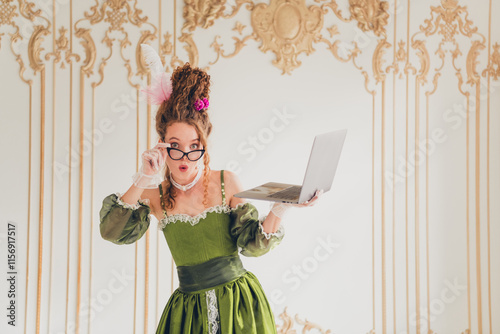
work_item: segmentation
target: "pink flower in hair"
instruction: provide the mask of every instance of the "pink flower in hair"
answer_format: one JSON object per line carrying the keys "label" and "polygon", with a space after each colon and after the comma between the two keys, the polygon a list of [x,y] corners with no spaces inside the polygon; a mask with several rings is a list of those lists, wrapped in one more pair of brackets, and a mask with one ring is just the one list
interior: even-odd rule
{"label": "pink flower in hair", "polygon": [[194,104],[196,110],[199,110],[197,111],[207,108],[209,106],[209,102],[207,98],[202,98],[204,99],[197,99]]}

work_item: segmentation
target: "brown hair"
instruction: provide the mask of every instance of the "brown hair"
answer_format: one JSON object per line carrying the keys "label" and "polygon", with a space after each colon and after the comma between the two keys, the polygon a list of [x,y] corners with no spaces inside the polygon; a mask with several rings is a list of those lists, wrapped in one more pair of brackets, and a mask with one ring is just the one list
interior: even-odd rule
{"label": "brown hair", "polygon": [[[205,98],[209,99],[210,76],[204,71],[198,68],[192,68],[189,63],[185,63],[182,67],[177,67],[174,71],[171,77],[172,83],[172,93],[169,99],[161,104],[156,115],[156,130],[161,139],[165,141],[167,127],[174,123],[179,122],[185,123],[193,126],[199,136],[201,145],[207,150],[207,139],[211,132],[212,126],[206,109],[196,110],[194,104],[196,100]],[[175,194],[169,177],[170,171],[166,163],[164,178],[166,181],[166,186],[164,190],[166,208],[171,210],[174,206],[175,200]],[[209,181],[208,176],[210,170],[209,166],[210,158],[208,151],[205,151],[203,158],[204,168],[204,198],[203,203],[205,207],[208,207],[208,185]]]}

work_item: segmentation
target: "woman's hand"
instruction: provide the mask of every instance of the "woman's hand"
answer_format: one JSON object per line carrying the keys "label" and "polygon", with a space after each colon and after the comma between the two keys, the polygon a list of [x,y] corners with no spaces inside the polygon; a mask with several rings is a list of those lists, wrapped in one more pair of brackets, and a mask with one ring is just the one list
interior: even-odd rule
{"label": "woman's hand", "polygon": [[302,203],[297,204],[285,203],[279,203],[277,202],[272,205],[271,212],[276,216],[280,218],[282,218],[288,210],[289,208],[294,207],[307,207],[312,206],[316,204],[319,198],[323,193],[323,190],[317,190],[315,193],[314,197],[309,200]]}
{"label": "woman's hand", "polygon": [[164,165],[166,160],[167,152],[166,147],[170,147],[170,144],[159,142],[156,146],[151,149],[147,150],[142,153],[142,163],[141,172],[146,175],[153,175],[159,172]]}
{"label": "woman's hand", "polygon": [[309,200],[302,203],[296,204],[291,204],[292,206],[299,207],[305,207],[312,206],[317,203],[317,202],[319,198],[324,192],[322,189],[316,191],[314,197]]}
{"label": "woman's hand", "polygon": [[168,143],[158,142],[156,146],[151,149],[144,151],[141,156],[142,158],[142,164],[139,170],[133,177],[134,185],[139,188],[146,189],[152,189],[157,188],[162,181],[162,176],[159,174],[164,165],[166,161],[167,152],[166,148],[171,146]]}

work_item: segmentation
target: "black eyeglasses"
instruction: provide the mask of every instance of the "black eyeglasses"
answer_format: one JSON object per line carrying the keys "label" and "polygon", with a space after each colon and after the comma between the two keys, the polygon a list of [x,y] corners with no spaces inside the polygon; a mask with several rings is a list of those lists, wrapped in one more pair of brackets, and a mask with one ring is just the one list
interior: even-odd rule
{"label": "black eyeglasses", "polygon": [[175,148],[167,147],[167,151],[170,158],[174,160],[181,160],[186,154],[187,158],[191,161],[196,161],[200,159],[203,155],[205,151],[204,149],[199,150],[195,150],[187,152],[185,152],[181,150]]}

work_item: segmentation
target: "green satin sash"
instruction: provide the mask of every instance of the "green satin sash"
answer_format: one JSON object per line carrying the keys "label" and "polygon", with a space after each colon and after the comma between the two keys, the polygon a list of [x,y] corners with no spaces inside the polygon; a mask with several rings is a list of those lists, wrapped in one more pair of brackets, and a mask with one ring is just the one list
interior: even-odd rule
{"label": "green satin sash", "polygon": [[231,281],[246,273],[238,254],[233,255],[214,258],[198,265],[188,266],[181,266],[177,267],[179,282],[179,290],[183,292],[192,292],[209,288]]}

